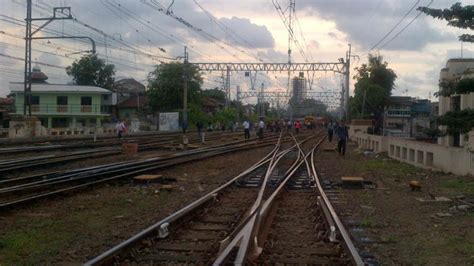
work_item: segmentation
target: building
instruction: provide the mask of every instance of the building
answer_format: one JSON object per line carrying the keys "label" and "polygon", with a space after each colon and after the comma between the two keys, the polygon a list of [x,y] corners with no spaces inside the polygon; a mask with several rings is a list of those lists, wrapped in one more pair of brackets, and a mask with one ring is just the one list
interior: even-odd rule
{"label": "building", "polygon": [[297,102],[301,102],[302,100],[306,98],[307,83],[305,78],[301,75],[298,77],[294,77],[292,83],[293,93],[292,97],[293,101]]}
{"label": "building", "polygon": [[145,86],[134,79],[130,78],[131,79],[122,79],[115,82],[112,88],[113,93],[112,97],[112,101],[110,103],[112,107],[111,114],[115,117],[121,119],[125,119],[138,118],[141,112],[145,106],[147,100],[145,94]]}
{"label": "building", "polygon": [[431,102],[426,99],[420,99],[404,96],[391,96],[384,109],[383,128],[383,135],[386,136],[403,137],[407,138],[412,137],[424,137],[424,130],[430,128],[430,123],[432,120],[432,109]]}
{"label": "building", "polygon": [[[445,68],[441,69],[439,81],[440,81],[440,85],[444,83],[456,83],[465,78],[474,78],[474,58],[456,58],[448,60]],[[474,93],[467,93],[465,94],[453,94],[449,96],[439,96],[439,115],[441,116],[450,111],[458,111],[470,108],[474,108]],[[468,135],[456,134],[458,135],[449,135],[438,138],[438,144],[446,146],[451,146],[462,147],[468,144]],[[440,130],[444,131],[446,130],[446,126],[439,126]],[[444,89],[440,86],[440,92]]]}
{"label": "building", "polygon": [[[85,134],[89,129],[95,131],[96,128],[100,128],[104,119],[110,116],[104,105],[105,96],[110,97],[111,91],[95,86],[85,86],[65,84],[51,84],[46,82],[47,77],[39,68],[35,67],[32,74],[32,89],[31,106],[32,116],[36,117],[41,121],[41,125],[52,135],[55,128],[67,129],[67,133],[60,134]],[[14,110],[12,115],[22,116],[24,112],[24,82],[10,82],[10,96],[15,99]]]}

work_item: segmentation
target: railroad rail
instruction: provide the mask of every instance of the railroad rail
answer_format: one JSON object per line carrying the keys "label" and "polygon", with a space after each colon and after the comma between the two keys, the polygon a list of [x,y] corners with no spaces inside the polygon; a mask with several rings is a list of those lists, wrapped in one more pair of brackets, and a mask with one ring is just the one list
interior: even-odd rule
{"label": "railroad rail", "polygon": [[78,190],[87,187],[156,170],[162,168],[207,158],[227,153],[271,145],[275,143],[277,136],[269,137],[264,141],[237,141],[215,146],[186,151],[155,158],[143,159],[109,164],[67,171],[59,171],[43,174],[0,180],[0,209],[7,209],[43,198]]}
{"label": "railroad rail", "polygon": [[[274,149],[257,163],[223,185],[185,207],[93,259],[88,261],[85,265],[174,263],[211,264],[218,265],[232,263],[238,265],[253,263],[281,262],[286,248],[273,249],[270,241],[274,241],[272,232],[278,227],[288,229],[277,220],[276,201],[283,206],[288,202],[294,204],[312,204],[314,215],[302,207],[294,209],[300,217],[306,217],[310,226],[305,227],[308,231],[303,233],[315,236],[307,241],[318,239],[318,244],[309,247],[324,247],[327,253],[315,251],[305,258],[306,264],[322,262],[363,265],[361,259],[337,216],[320,186],[314,163],[314,154],[324,138],[321,138],[309,152],[305,153],[299,144],[305,143],[295,140],[295,145],[280,151],[281,145],[277,144]],[[290,263],[304,262],[293,259]],[[281,260],[272,260],[272,256]],[[285,200],[286,194],[291,196]],[[313,215],[318,220],[311,219]],[[293,224],[298,226],[298,220]],[[307,161],[311,157],[311,164]],[[282,256],[275,257],[277,253]]]}
{"label": "railroad rail", "polygon": [[[46,167],[50,167],[59,164],[63,164],[67,162],[77,161],[86,159],[103,157],[121,154],[122,148],[118,145],[124,143],[122,142],[115,143],[115,142],[105,147],[90,149],[89,145],[80,146],[81,149],[85,148],[88,150],[82,151],[76,151],[68,153],[52,154],[43,155],[28,157],[23,157],[11,159],[0,160],[0,174],[12,173],[15,170],[25,170],[27,169],[41,166]],[[168,146],[180,143],[174,138],[156,139],[151,139],[142,140],[138,142],[138,152],[140,152],[168,147]],[[208,141],[212,141],[226,137],[236,137],[235,133],[228,133],[224,134],[215,134],[207,138]],[[200,143],[201,140],[196,136],[189,137],[189,143]],[[75,144],[68,147],[80,147]],[[100,143],[99,146],[104,146],[104,143]],[[53,150],[57,148],[57,146],[53,146]],[[114,147],[109,147],[112,145],[117,145]],[[257,138],[251,138],[254,140]]]}
{"label": "railroad rail", "polygon": [[[30,152],[48,152],[57,150],[76,149],[94,148],[101,147],[108,147],[116,145],[120,145],[125,142],[135,142],[140,144],[144,144],[156,142],[157,140],[162,141],[182,141],[182,133],[169,133],[165,134],[146,135],[130,136],[119,139],[115,138],[100,139],[96,141],[90,140],[83,140],[76,142],[76,140],[65,140],[49,142],[39,142],[28,143],[36,145],[27,146],[21,144],[13,146],[9,145],[10,147],[0,147],[0,154],[12,154]],[[238,133],[222,132],[209,132],[205,140],[213,139],[217,137],[230,136],[236,135]],[[189,139],[197,140],[196,133],[188,134]]]}

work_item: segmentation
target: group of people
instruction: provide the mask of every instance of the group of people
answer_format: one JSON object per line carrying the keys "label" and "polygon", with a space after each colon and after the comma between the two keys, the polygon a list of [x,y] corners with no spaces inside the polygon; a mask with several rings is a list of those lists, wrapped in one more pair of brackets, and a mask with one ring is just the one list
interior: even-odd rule
{"label": "group of people", "polygon": [[331,121],[327,126],[328,137],[328,141],[332,143],[333,137],[335,134],[336,136],[338,141],[337,148],[339,154],[343,156],[345,155],[347,142],[349,137],[348,134],[348,129],[343,122],[336,122],[334,125]]}

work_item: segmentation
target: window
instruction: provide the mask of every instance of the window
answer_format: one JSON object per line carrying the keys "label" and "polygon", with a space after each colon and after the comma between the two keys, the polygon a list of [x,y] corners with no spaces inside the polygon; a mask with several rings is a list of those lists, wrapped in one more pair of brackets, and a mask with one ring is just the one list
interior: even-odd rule
{"label": "window", "polygon": [[39,96],[31,96],[31,105],[38,105],[40,104],[40,100]]}
{"label": "window", "polygon": [[88,106],[92,105],[92,97],[88,96],[85,96],[81,97],[81,105],[88,105]]}
{"label": "window", "polygon": [[108,101],[109,97],[109,95],[105,95],[107,94],[103,95],[103,99],[104,101]]}
{"label": "window", "polygon": [[68,103],[68,97],[66,96],[57,96],[57,105],[67,105]]}

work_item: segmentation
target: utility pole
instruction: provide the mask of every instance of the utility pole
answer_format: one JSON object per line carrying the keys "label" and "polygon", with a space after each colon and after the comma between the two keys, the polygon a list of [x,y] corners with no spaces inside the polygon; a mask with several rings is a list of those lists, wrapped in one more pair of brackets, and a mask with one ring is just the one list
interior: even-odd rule
{"label": "utility pole", "polygon": [[[292,95],[291,88],[291,54],[292,50],[291,49],[291,45],[293,41],[292,35],[293,33],[293,17],[295,13],[295,0],[290,0],[289,8],[288,29],[289,27],[288,38],[288,62],[289,66],[288,71],[288,88],[287,88],[289,95]],[[293,116],[291,100],[292,97],[290,97],[290,101],[288,102],[289,118],[291,122],[293,120],[292,116]]]}
{"label": "utility pole", "polygon": [[259,116],[261,116],[258,118],[263,118],[265,115],[265,107],[264,90],[264,84],[262,81],[261,86],[261,92],[260,97],[261,95],[260,99],[261,97],[260,104],[260,112]]}
{"label": "utility pole", "polygon": [[346,67],[345,76],[345,88],[344,101],[345,117],[346,121],[349,117],[349,103],[350,83],[350,70],[351,50],[351,44],[349,44],[349,49],[346,55],[346,64],[345,69]]}
{"label": "utility pole", "polygon": [[[24,85],[24,116],[28,115],[31,116],[31,72],[32,64],[31,60],[32,48],[32,39],[41,39],[54,38],[52,37],[41,37],[33,38],[33,34],[34,35],[54,20],[59,20],[72,19],[70,7],[53,7],[53,16],[49,18],[32,18],[32,0],[27,0],[26,21],[25,44],[25,62]],[[32,21],[46,21],[45,23],[32,32]],[[65,38],[63,37],[53,37],[56,38]]]}
{"label": "utility pole", "polygon": [[225,87],[226,97],[225,107],[228,108],[230,104],[230,66],[227,66],[226,71]]}
{"label": "utility pole", "polygon": [[187,124],[188,120],[187,122],[187,73],[188,57],[187,46],[185,46],[184,49],[184,54],[183,73],[183,128],[184,138],[185,136],[186,130],[188,125]]}

